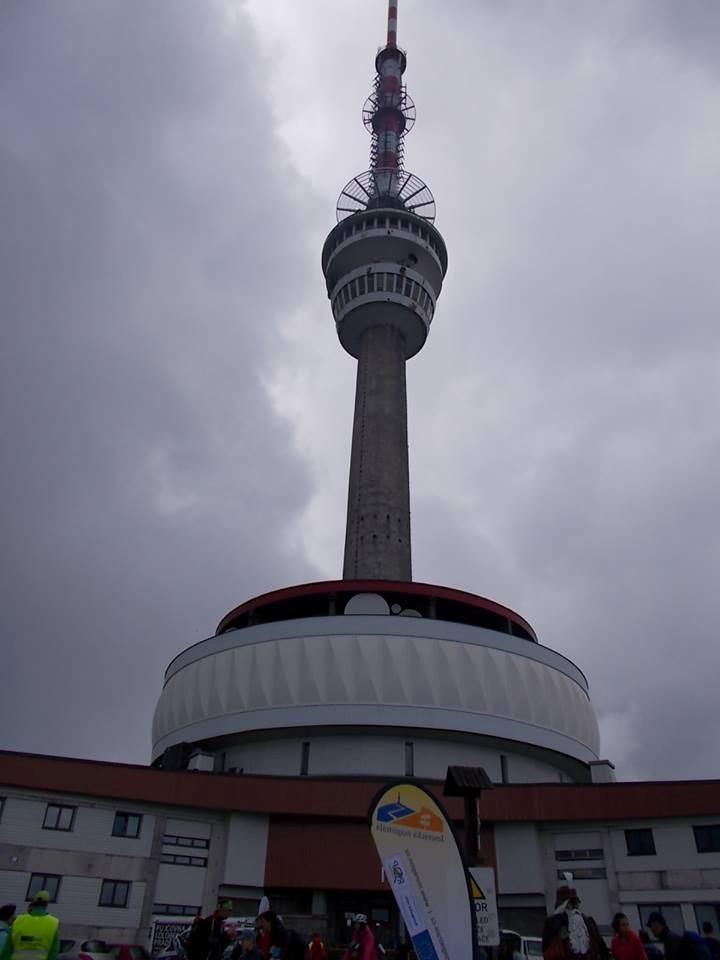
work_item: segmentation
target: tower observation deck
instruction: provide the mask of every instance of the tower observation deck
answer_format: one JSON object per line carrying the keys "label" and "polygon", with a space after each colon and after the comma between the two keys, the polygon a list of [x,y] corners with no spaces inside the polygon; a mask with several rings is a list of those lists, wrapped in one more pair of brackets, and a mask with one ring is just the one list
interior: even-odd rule
{"label": "tower observation deck", "polygon": [[405,364],[425,343],[447,267],[445,242],[434,225],[435,203],[427,184],[404,168],[404,138],[415,122],[415,107],[402,81],[407,61],[405,52],[397,46],[397,1],[389,0],[387,42],[376,55],[374,87],[363,108],[363,120],[372,137],[370,169],[354,177],[342,190],[337,205],[337,222],[323,246],[322,265],[340,343],[358,361],[343,572],[344,579],[378,579],[402,581],[412,580],[406,382]]}

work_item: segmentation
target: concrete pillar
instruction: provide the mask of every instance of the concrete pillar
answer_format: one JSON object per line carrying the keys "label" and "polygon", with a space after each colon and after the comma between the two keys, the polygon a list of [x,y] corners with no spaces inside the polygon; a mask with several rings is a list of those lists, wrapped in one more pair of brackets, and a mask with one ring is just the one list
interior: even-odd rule
{"label": "concrete pillar", "polygon": [[411,560],[409,481],[405,360],[402,335],[395,327],[378,325],[367,329],[362,336],[359,352],[350,473],[343,579],[381,579],[407,581],[412,579]]}

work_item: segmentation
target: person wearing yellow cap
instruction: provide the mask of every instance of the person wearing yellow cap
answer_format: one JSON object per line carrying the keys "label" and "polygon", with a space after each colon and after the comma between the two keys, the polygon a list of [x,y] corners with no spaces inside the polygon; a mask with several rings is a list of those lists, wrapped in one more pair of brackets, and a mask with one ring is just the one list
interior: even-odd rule
{"label": "person wearing yellow cap", "polygon": [[0,955],[0,960],[56,960],[59,952],[60,934],[60,924],[57,918],[48,913],[47,907],[50,897],[47,891],[38,891],[28,905],[28,912],[17,916],[12,926],[10,937],[6,938],[6,942]]}

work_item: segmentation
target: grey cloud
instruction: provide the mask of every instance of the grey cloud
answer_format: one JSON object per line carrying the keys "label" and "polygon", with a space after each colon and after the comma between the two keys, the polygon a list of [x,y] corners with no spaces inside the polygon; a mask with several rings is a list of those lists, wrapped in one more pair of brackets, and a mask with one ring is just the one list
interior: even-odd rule
{"label": "grey cloud", "polygon": [[276,415],[262,385],[275,356],[282,355],[280,320],[305,282],[306,252],[296,238],[298,209],[257,81],[261,63],[247,19],[226,20],[224,5],[107,3],[9,4],[3,6],[0,177],[3,345],[0,368],[3,395],[4,525],[3,628],[6,682],[0,723],[6,747],[144,761],[148,754],[150,719],[166,662],[184,646],[211,633],[222,613],[249,595],[311,574],[293,530],[310,491],[307,469],[291,450],[289,429]]}

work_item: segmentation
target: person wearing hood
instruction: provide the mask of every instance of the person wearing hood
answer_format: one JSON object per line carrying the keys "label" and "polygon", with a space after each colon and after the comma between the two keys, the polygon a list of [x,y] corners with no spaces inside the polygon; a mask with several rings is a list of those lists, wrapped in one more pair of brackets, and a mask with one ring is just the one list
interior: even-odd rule
{"label": "person wearing hood", "polygon": [[568,885],[563,885],[557,890],[555,912],[547,918],[543,932],[543,950],[544,960],[608,960],[610,953],[593,918],[582,913],[580,909],[580,900],[576,890]]}

